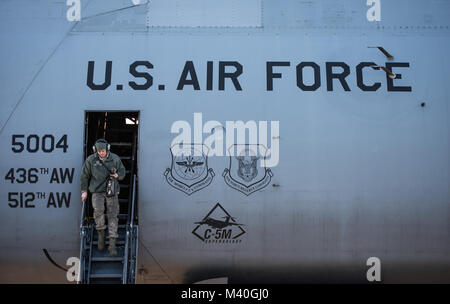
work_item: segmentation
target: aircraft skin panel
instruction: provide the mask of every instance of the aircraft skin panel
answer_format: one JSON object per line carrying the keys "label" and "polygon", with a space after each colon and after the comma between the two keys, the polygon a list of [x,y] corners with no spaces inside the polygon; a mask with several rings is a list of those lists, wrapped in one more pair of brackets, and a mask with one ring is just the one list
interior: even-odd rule
{"label": "aircraft skin panel", "polygon": [[[76,25],[57,18],[32,19],[28,26],[5,28],[13,20],[0,18],[2,46],[0,50],[5,66],[0,73],[4,89],[1,93],[0,172],[3,178],[0,184],[1,213],[0,230],[0,282],[67,282],[66,274],[51,264],[42,252],[45,247],[56,262],[65,267],[66,258],[79,256],[79,220],[81,208],[79,182],[83,153],[85,111],[139,111],[139,236],[138,283],[189,283],[215,277],[234,277],[234,281],[268,280],[298,282],[366,282],[366,260],[373,256],[381,258],[384,282],[449,282],[450,166],[448,87],[448,21],[438,9],[447,9],[447,2],[432,1],[426,11],[417,3],[383,1],[383,24],[368,23],[365,14],[369,6],[344,0],[342,5],[314,2],[308,6],[290,0],[280,4],[263,0],[263,28],[158,28],[145,26],[146,5],[126,9],[128,1],[116,1],[103,7],[95,0],[85,4],[88,18]],[[176,134],[169,133],[173,123],[180,120],[188,121],[194,129],[194,113],[202,113],[202,123],[213,120],[225,125],[226,121],[280,121],[279,139],[269,134],[269,143],[280,142],[279,164],[271,169],[270,183],[247,195],[227,185],[224,175],[230,164],[229,156],[207,157],[211,183],[189,195],[167,180],[171,176],[183,180],[174,170],[170,147]],[[363,84],[381,84],[377,91],[363,91],[358,85],[357,65],[362,62],[373,62],[377,64],[406,63],[410,65],[391,69],[402,76],[390,82],[383,71],[363,67]],[[297,86],[297,65],[303,62],[314,62],[320,70],[320,86],[314,91],[304,91]],[[234,62],[242,66],[238,90],[231,79],[224,79],[224,90],[219,90],[219,62]],[[328,90],[327,63],[343,63],[348,66],[347,91],[338,79],[331,80],[333,88]],[[226,242],[214,242],[214,227],[195,223],[205,220],[210,218],[242,224],[224,228]],[[137,61],[151,63],[153,68],[137,67],[136,71],[149,73],[154,83],[146,90],[132,89],[130,81],[142,86],[147,80],[130,74],[130,66]],[[198,79],[199,90],[189,83],[178,89],[186,62],[192,62]],[[92,82],[97,85],[104,83],[107,61],[111,61],[111,83],[104,89],[93,90],[88,86],[89,62],[94,62]],[[47,13],[51,3],[37,5],[23,0],[18,7],[5,2],[10,14],[21,11],[25,20],[28,9],[38,7]],[[284,62],[290,66],[273,66],[273,73],[281,73],[281,78],[273,78],[273,91],[267,88],[267,62]],[[315,81],[312,68],[304,68],[304,84],[311,85]],[[310,22],[298,22],[306,12],[296,16],[294,8],[309,10]],[[390,61],[378,50],[367,46],[382,46],[395,57]],[[212,81],[208,89],[208,61],[212,63]],[[258,174],[268,176],[264,168],[259,168]],[[11,168],[16,180],[7,178]],[[132,20],[125,26],[121,26],[121,20]],[[417,17],[411,21],[402,13]],[[403,91],[392,91],[393,87],[403,87]],[[406,23],[418,28],[402,28]],[[233,166],[229,176],[237,175]],[[202,140],[212,134],[204,132]]]}
{"label": "aircraft skin panel", "polygon": [[63,3],[57,3],[50,1],[47,3],[42,2],[43,5],[36,5],[35,1],[27,1],[19,0],[17,1],[3,1],[0,5],[0,39],[2,47],[0,49],[0,55],[3,60],[3,68],[0,72],[0,79],[3,85],[7,89],[1,90],[0,95],[2,102],[2,110],[0,113],[0,127],[3,128],[11,114],[41,69],[45,64],[50,56],[74,25],[69,23],[63,17],[64,8]]}
{"label": "aircraft skin panel", "polygon": [[397,31],[410,30],[434,29],[447,28],[449,21],[446,14],[450,8],[448,1],[432,0],[427,2],[402,0],[396,1],[380,1],[381,13],[380,21],[372,22],[368,22],[367,15],[369,8],[374,7],[366,5],[367,1],[360,1],[356,0],[342,1],[325,0],[321,1],[301,1],[289,0],[280,2],[272,1],[263,1],[264,22],[264,26],[280,26],[293,27],[299,29],[325,29],[329,32],[334,30],[339,31],[353,29],[358,31],[375,30],[393,30]]}

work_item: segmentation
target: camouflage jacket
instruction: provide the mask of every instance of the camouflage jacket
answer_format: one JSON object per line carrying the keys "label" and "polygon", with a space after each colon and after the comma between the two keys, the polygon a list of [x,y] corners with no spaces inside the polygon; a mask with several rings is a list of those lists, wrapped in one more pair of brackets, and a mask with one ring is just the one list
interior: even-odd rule
{"label": "camouflage jacket", "polygon": [[[87,192],[88,188],[91,193],[102,193],[106,192],[106,185],[110,174],[102,164],[100,159],[97,153],[94,153],[87,158],[84,163],[82,168],[80,180],[81,188],[81,192]],[[118,175],[118,181],[123,180],[125,176],[125,168],[119,156],[113,153],[109,152],[107,158],[103,162],[107,168],[111,171],[112,168],[115,168]],[[118,183],[116,183],[116,192],[119,193],[120,188]]]}

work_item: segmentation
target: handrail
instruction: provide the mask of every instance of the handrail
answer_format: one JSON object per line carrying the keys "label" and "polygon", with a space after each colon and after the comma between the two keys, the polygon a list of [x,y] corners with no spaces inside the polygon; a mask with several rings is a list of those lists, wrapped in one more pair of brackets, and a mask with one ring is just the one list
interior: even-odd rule
{"label": "handrail", "polygon": [[82,202],[82,208],[80,222],[80,234],[83,227],[84,221],[85,212],[86,200],[85,200],[83,201]]}
{"label": "handrail", "polygon": [[127,228],[126,232],[125,241],[126,242],[124,252],[124,257],[123,262],[124,262],[122,274],[122,284],[126,284],[128,275],[128,254],[129,246],[130,232]]}
{"label": "handrail", "polygon": [[135,228],[135,230],[133,240],[135,249],[134,252],[135,257],[134,264],[134,268],[132,271],[132,276],[133,280],[132,283],[135,284],[136,282],[137,264],[137,256],[139,249],[138,244],[139,244],[137,240],[139,233],[139,227],[138,224]]}
{"label": "handrail", "polygon": [[83,280],[81,276],[84,276],[84,257],[83,259],[84,244],[86,232],[84,225],[85,208],[86,204],[86,200],[85,200],[83,201],[82,202],[82,207],[80,223],[80,265],[78,271],[79,271],[77,280],[77,284],[81,284]]}
{"label": "handrail", "polygon": [[126,240],[124,256],[124,274],[122,278],[124,280],[121,282],[125,284],[129,282],[130,264],[133,266],[133,261],[129,261],[130,257],[129,253],[130,247],[132,251],[134,246],[133,241],[134,213],[135,207],[135,194],[136,178],[136,174],[134,174],[135,168],[134,164],[135,160],[135,151],[134,149],[135,145],[136,133],[134,133],[132,148],[131,163],[130,174],[129,187],[130,190],[128,194],[128,216],[126,226],[127,226],[126,233]]}
{"label": "handrail", "polygon": [[[134,153],[133,151],[130,171],[130,174],[133,174],[130,176],[129,185],[129,189],[133,189],[130,187],[134,187],[134,180],[135,176],[134,172],[135,168],[134,163]],[[133,202],[133,198],[131,190],[128,194],[128,212],[127,225],[130,225],[130,219],[131,221],[134,219],[130,218],[130,216]]]}
{"label": "handrail", "polygon": [[129,253],[128,251],[130,247],[133,248],[133,239],[132,241],[133,234],[134,220],[135,194],[136,176],[137,175],[133,174],[131,179],[132,189],[129,202],[131,205],[131,216],[129,216],[127,225],[126,238],[125,250],[124,261],[124,269],[123,284],[128,283],[129,273],[129,265],[128,261],[129,257]]}
{"label": "handrail", "polygon": [[131,213],[131,219],[130,228],[133,229],[134,225],[134,214],[135,210],[136,196],[136,189],[135,191],[136,183],[136,174],[133,174],[133,178],[132,182],[133,182],[132,194],[132,198],[131,202],[132,206]]}

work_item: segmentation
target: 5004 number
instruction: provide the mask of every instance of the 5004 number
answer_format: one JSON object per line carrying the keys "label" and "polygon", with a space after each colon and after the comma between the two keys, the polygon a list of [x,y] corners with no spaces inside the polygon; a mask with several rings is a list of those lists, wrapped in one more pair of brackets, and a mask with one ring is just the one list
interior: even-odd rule
{"label": "5004 number", "polygon": [[13,134],[12,137],[12,146],[11,148],[14,153],[20,153],[26,150],[27,152],[31,153],[35,153],[39,151],[46,153],[50,153],[57,149],[62,149],[63,153],[66,153],[68,148],[67,138],[67,134],[64,134],[57,142],[54,135],[48,134],[41,137],[35,134],[31,134],[27,136],[20,134]]}

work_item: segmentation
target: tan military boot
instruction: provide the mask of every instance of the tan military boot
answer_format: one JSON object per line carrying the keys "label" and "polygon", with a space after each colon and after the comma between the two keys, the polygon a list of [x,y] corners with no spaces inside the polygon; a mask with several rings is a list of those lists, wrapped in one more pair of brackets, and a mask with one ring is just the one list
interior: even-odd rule
{"label": "tan military boot", "polygon": [[104,249],[105,243],[105,230],[99,230],[97,231],[98,235],[98,250],[101,251]]}
{"label": "tan military boot", "polygon": [[117,256],[116,242],[116,238],[110,238],[109,241],[109,247],[108,249],[110,256]]}

